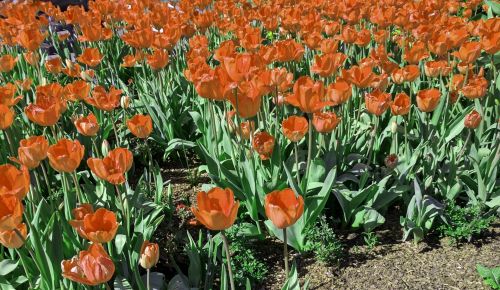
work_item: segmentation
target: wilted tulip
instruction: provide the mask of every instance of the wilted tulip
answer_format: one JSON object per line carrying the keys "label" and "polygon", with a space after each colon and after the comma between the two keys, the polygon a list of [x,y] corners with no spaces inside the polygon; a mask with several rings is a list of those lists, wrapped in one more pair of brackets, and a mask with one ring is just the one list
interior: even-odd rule
{"label": "wilted tulip", "polygon": [[341,121],[341,118],[336,116],[335,112],[316,112],[318,113],[314,113],[312,123],[317,132],[322,133],[329,133],[333,131]]}
{"label": "wilted tulip", "polygon": [[70,173],[76,170],[80,164],[84,154],[84,146],[80,144],[78,140],[73,141],[66,139],[61,139],[55,144],[50,146],[47,154],[50,164],[52,168],[59,172],[63,172]]}
{"label": "wilted tulip", "polygon": [[145,269],[149,269],[153,267],[158,263],[159,259],[159,247],[157,243],[150,243],[148,240],[144,241],[141,247],[139,262],[141,266]]}
{"label": "wilted tulip", "polygon": [[[27,236],[27,227],[25,223],[20,223],[17,227],[17,233],[16,230],[12,230],[0,231],[0,244],[7,248],[13,249],[17,249],[23,246]],[[20,233],[21,237],[18,237]]]}
{"label": "wilted tulip", "polygon": [[391,111],[393,115],[407,115],[410,110],[411,104],[411,100],[409,96],[405,93],[401,93],[397,94],[393,101],[391,105]]}
{"label": "wilted tulip", "polygon": [[391,95],[388,93],[381,92],[380,90],[375,90],[370,93],[366,93],[365,96],[365,103],[367,111],[377,116],[379,116],[383,114],[391,105],[392,101],[391,100]]}
{"label": "wilted tulip", "polygon": [[283,133],[287,139],[288,138],[291,142],[298,142],[304,137],[308,130],[308,122],[306,118],[298,116],[291,116],[282,121],[282,127]]}
{"label": "wilted tulip", "polygon": [[23,206],[21,200],[17,196],[10,194],[0,194],[0,231],[9,231],[15,229],[22,221],[23,210]]}
{"label": "wilted tulip", "polygon": [[239,202],[234,200],[234,194],[232,190],[228,188],[224,189],[216,187],[207,192],[199,192],[197,196],[197,206],[191,209],[196,218],[207,228],[213,230],[224,230],[232,226],[236,218],[239,206]]}
{"label": "wilted tulip", "polygon": [[92,172],[98,177],[109,182],[109,183],[117,185],[125,182],[125,173],[131,168],[133,161],[133,155],[128,149],[124,148],[117,148],[109,152],[108,156],[102,159],[96,158],[88,158],[87,163]]}
{"label": "wilted tulip", "polygon": [[89,246],[88,250],[79,252],[79,255],[74,257],[70,260],[63,260],[61,264],[62,272],[63,277],[78,283],[80,283],[91,286],[96,286],[108,282],[113,276],[115,271],[115,267],[113,262],[100,243],[94,243]]}
{"label": "wilted tulip", "polygon": [[93,137],[94,135],[95,137],[98,132],[100,128],[99,123],[98,125],[97,119],[93,113],[91,113],[87,116],[82,116],[78,118],[74,121],[74,124],[78,132],[84,136]]}
{"label": "wilted tulip", "polygon": [[275,141],[274,137],[269,134],[268,133],[263,131],[263,132],[254,133],[252,145],[254,150],[259,154],[261,159],[264,160],[268,160],[271,156],[274,148],[275,142]]}
{"label": "wilted tulip", "polygon": [[475,110],[474,110],[465,116],[464,123],[464,125],[466,128],[475,129],[480,125],[482,118],[480,114]]}
{"label": "wilted tulip", "polygon": [[440,91],[437,89],[428,89],[424,90],[420,90],[417,95],[417,105],[419,109],[423,112],[430,112],[434,111],[439,103],[441,95]]}
{"label": "wilted tulip", "polygon": [[272,222],[277,228],[282,229],[291,226],[302,216],[304,208],[304,201],[301,195],[296,196],[293,190],[289,188],[286,189],[274,191],[266,195],[264,204],[266,215]]}
{"label": "wilted tulip", "polygon": [[144,139],[148,137],[151,133],[153,129],[152,118],[148,115],[142,115],[138,114],[129,119],[126,123],[128,128],[133,135],[139,138]]}

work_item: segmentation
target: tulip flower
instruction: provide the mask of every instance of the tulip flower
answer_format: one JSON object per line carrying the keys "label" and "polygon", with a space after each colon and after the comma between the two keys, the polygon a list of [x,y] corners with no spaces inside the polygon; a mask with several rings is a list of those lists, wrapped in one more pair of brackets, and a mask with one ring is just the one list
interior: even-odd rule
{"label": "tulip flower", "polygon": [[418,92],[417,97],[417,105],[419,109],[423,112],[430,112],[434,111],[439,103],[441,95],[440,91],[436,89],[425,89],[427,90],[422,90]]}
{"label": "tulip flower", "polygon": [[11,83],[8,83],[3,86],[0,86],[0,105],[4,105],[8,107],[11,107],[15,105],[23,98],[22,96],[14,97],[16,93],[17,89],[15,85]]}
{"label": "tulip flower", "polygon": [[91,113],[87,116],[82,116],[75,120],[74,124],[78,132],[84,136],[92,137],[97,135],[98,131],[99,131],[100,127],[97,121],[97,119],[93,113]]}
{"label": "tulip flower", "polygon": [[83,100],[88,97],[91,88],[90,84],[83,80],[77,80],[72,83],[68,84],[64,87],[64,91],[63,94],[66,99],[72,101]]}
{"label": "tulip flower", "polygon": [[25,223],[20,223],[15,230],[10,230],[0,231],[0,244],[1,244],[7,248],[13,249],[17,249],[23,246],[27,236],[27,227]]}
{"label": "tulip flower", "polygon": [[91,286],[96,286],[108,282],[113,277],[115,270],[114,263],[106,252],[101,244],[94,243],[89,246],[88,250],[81,251],[78,256],[76,256],[69,260],[63,260],[61,263],[62,273],[63,277],[78,283]]}
{"label": "tulip flower", "polygon": [[333,131],[341,121],[341,118],[337,116],[334,112],[317,112],[319,113],[314,113],[312,123],[317,132],[322,133],[329,133]]}
{"label": "tulip flower", "polygon": [[239,206],[239,202],[234,200],[234,194],[232,190],[228,188],[224,189],[217,187],[215,187],[207,192],[199,192],[197,196],[197,207],[192,207],[192,211],[198,221],[202,223],[206,228],[213,230],[220,230],[226,253],[231,290],[235,290],[231,266],[228,240],[224,233],[224,230],[232,226],[237,216]]}
{"label": "tulip flower", "polygon": [[58,121],[61,116],[62,110],[61,103],[47,96],[37,97],[36,103],[29,104],[25,109],[25,113],[29,120],[37,124],[38,125],[47,127],[55,125]]}
{"label": "tulip flower", "polygon": [[374,76],[374,74],[372,70],[372,67],[368,66],[362,67],[357,66],[353,66],[348,70],[342,70],[342,77],[347,81],[353,84],[359,88],[366,88],[370,85],[373,80]]}
{"label": "tulip flower", "polygon": [[[115,237],[118,225],[115,213],[104,208],[100,208],[94,212],[85,212],[91,209],[87,206],[78,208],[73,213],[77,219],[70,222],[70,223],[75,229],[81,237],[96,243],[106,243],[111,241]],[[79,219],[83,213],[84,214],[83,219]]]}
{"label": "tulip flower", "polygon": [[13,195],[22,200],[27,194],[30,188],[30,176],[27,168],[22,165],[21,170],[17,169],[14,165],[9,164],[5,164],[0,166],[0,195]]}
{"label": "tulip flower", "polygon": [[120,100],[122,91],[114,88],[112,86],[108,93],[105,88],[101,86],[96,86],[90,96],[85,99],[85,102],[101,110],[107,111],[111,111],[120,105]]}
{"label": "tulip flower", "polygon": [[100,64],[103,58],[98,48],[86,48],[81,55],[77,57],[77,60],[81,63],[85,64],[90,67],[95,67]]}
{"label": "tulip flower", "polygon": [[252,145],[254,150],[259,154],[261,159],[264,160],[268,160],[271,156],[274,148],[275,142],[275,140],[273,136],[266,132],[259,132],[254,134],[253,139]]}
{"label": "tulip flower", "polygon": [[150,289],[150,269],[158,263],[159,257],[159,247],[157,243],[150,243],[150,242],[146,240],[142,244],[140,252],[139,263],[143,268],[147,270],[147,278],[146,285],[147,289]]}
{"label": "tulip flower", "polygon": [[34,66],[38,66],[40,60],[40,56],[37,52],[31,51],[29,51],[23,54],[24,58],[29,65]]}
{"label": "tulip flower", "polygon": [[469,42],[462,44],[462,45],[458,51],[454,52],[453,51],[453,55],[459,59],[460,59],[460,61],[464,63],[469,64],[473,63],[479,56],[481,52],[482,47],[480,42]]}
{"label": "tulip flower", "polygon": [[367,92],[365,95],[365,102],[367,111],[377,116],[379,116],[383,114],[391,105],[392,101],[391,100],[391,96],[389,93],[385,93],[378,90],[376,90],[368,94]]}
{"label": "tulip flower", "polygon": [[463,95],[467,98],[472,100],[475,99],[484,97],[486,94],[488,86],[488,81],[482,76],[476,75],[478,76],[474,76],[470,77],[466,84],[462,87],[461,91]]}
{"label": "tulip flower", "polygon": [[393,101],[391,105],[391,111],[393,115],[404,115],[408,114],[409,111],[411,106],[411,102],[410,98],[407,94],[403,93],[398,93],[400,94],[397,94]]}
{"label": "tulip flower", "polygon": [[344,80],[342,79],[338,79],[333,83],[332,83],[328,86],[326,95],[332,102],[332,106],[337,106],[342,104],[346,102],[352,95],[352,88],[350,84]]}
{"label": "tulip flower", "polygon": [[45,65],[45,67],[48,72],[56,75],[60,73],[62,69],[62,64],[61,59],[57,54],[56,56],[52,56],[46,60]]}
{"label": "tulip flower", "polygon": [[14,120],[15,114],[13,110],[7,106],[6,105],[0,104],[0,130],[5,130],[11,126]]}
{"label": "tulip flower", "polygon": [[302,216],[304,209],[304,201],[301,195],[296,196],[295,192],[292,189],[288,188],[283,190],[277,190],[270,193],[265,196],[265,201],[264,206],[266,215],[277,228],[283,229],[285,264],[285,269],[287,277],[289,273],[287,243],[287,235],[286,228],[295,224],[296,221]]}
{"label": "tulip flower", "polygon": [[4,55],[0,56],[0,72],[5,73],[10,72],[14,67],[17,61],[17,58],[12,56],[13,55],[6,54],[8,55]]}
{"label": "tulip flower", "polygon": [[298,142],[304,137],[308,130],[308,122],[306,118],[297,116],[291,116],[284,120],[283,120],[282,124],[283,134],[292,142]]}
{"label": "tulip flower", "polygon": [[334,104],[330,101],[325,101],[325,95],[326,91],[322,82],[314,82],[311,78],[306,76],[301,76],[295,83],[293,89],[293,94],[287,97],[286,100],[289,104],[299,108],[302,112],[307,113],[313,113],[319,111],[325,107]]}
{"label": "tulip flower", "polygon": [[0,194],[0,231],[8,231],[16,229],[21,222],[22,222],[23,208],[22,202],[20,200],[17,196],[10,194]]}
{"label": "tulip flower", "polygon": [[26,139],[21,140],[19,144],[18,153],[18,161],[29,169],[33,169],[39,166],[40,162],[46,158],[48,150],[49,144],[47,140],[44,136],[33,136]]}
{"label": "tulip flower", "polygon": [[164,50],[160,49],[155,49],[157,50],[154,50],[153,54],[147,56],[147,62],[152,69],[155,70],[159,70],[167,66],[167,65],[169,61],[169,57],[168,53]]}
{"label": "tulip flower", "polygon": [[66,139],[61,139],[55,144],[50,146],[47,154],[50,164],[52,168],[59,172],[63,172],[70,173],[76,170],[80,164],[84,154],[84,146],[80,144],[78,140],[73,141]]}
{"label": "tulip flower", "polygon": [[144,139],[148,137],[151,133],[153,129],[152,118],[148,115],[142,115],[138,114],[129,119],[126,123],[128,128],[133,135],[139,138]]}
{"label": "tulip flower", "polygon": [[117,148],[109,152],[108,156],[102,159],[96,158],[88,158],[87,163],[92,172],[98,177],[109,182],[110,183],[116,185],[125,183],[125,173],[131,168],[133,161],[133,155],[128,149],[124,148]]}
{"label": "tulip flower", "polygon": [[482,118],[480,114],[475,110],[474,110],[467,114],[464,120],[464,126],[467,128],[471,129],[475,129],[480,125]]}

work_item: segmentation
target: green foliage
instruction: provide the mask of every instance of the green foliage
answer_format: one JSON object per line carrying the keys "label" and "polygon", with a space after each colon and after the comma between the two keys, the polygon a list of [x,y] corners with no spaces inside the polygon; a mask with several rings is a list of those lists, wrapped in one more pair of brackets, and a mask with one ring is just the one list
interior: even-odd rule
{"label": "green foliage", "polygon": [[485,267],[480,264],[476,264],[476,268],[479,274],[484,280],[485,283],[493,289],[497,290],[500,289],[500,267],[490,268]]}
{"label": "green foliage", "polygon": [[379,244],[378,236],[373,232],[367,232],[363,233],[363,238],[365,243],[369,250],[371,250],[378,244]]}
{"label": "green foliage", "polygon": [[454,202],[450,202],[445,208],[445,215],[448,223],[443,223],[438,229],[442,236],[451,237],[456,244],[463,241],[470,241],[474,236],[478,236],[488,228],[495,218],[494,216],[490,216],[486,217],[482,209],[479,205],[472,205],[464,207],[461,207]]}
{"label": "green foliage", "polygon": [[237,233],[241,233],[242,225],[233,225],[226,233],[230,242],[230,247],[232,256],[231,260],[233,268],[236,287],[239,289],[244,287],[248,278],[252,285],[262,282],[268,273],[268,269],[265,263],[258,259],[258,256],[254,249],[250,248],[250,239]]}
{"label": "green foliage", "polygon": [[306,250],[314,253],[316,259],[327,264],[333,264],[338,262],[342,257],[344,253],[344,246],[335,234],[333,228],[329,224],[326,217],[322,215],[318,220],[315,226],[310,228],[307,232]]}

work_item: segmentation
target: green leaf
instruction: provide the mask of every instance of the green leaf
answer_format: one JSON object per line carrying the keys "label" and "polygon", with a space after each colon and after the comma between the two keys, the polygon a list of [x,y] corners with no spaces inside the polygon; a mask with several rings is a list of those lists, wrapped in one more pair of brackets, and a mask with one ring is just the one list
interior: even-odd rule
{"label": "green leaf", "polygon": [[130,284],[126,278],[119,276],[117,276],[114,281],[113,285],[114,289],[119,290],[133,290],[132,286]]}
{"label": "green leaf", "polygon": [[117,253],[117,255],[121,255],[121,254],[123,251],[125,245],[127,241],[127,236],[123,234],[117,234],[115,238],[115,245]]}
{"label": "green leaf", "polygon": [[14,261],[9,259],[5,259],[1,261],[0,262],[0,276],[5,276],[7,275],[16,269],[19,263],[19,261]]}

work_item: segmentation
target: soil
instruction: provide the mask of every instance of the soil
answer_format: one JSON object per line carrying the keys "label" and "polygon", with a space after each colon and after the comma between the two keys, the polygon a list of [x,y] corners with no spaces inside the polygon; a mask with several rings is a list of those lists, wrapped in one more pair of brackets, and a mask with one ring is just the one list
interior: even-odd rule
{"label": "soil", "polygon": [[[400,211],[396,208],[386,218],[386,223],[376,232],[379,244],[371,249],[365,245],[363,237],[360,233],[341,232],[337,234],[345,246],[345,257],[336,265],[327,265],[315,260],[313,254],[300,254],[292,250],[290,254],[293,261],[297,264],[301,285],[308,279],[310,289],[490,289],[483,282],[476,270],[476,264],[481,264],[487,267],[500,267],[500,223],[496,223],[480,238],[458,246],[452,245],[448,239],[440,239],[435,235],[431,235],[430,239],[417,245],[401,241],[402,231],[399,222]],[[256,241],[253,247],[259,258],[269,267],[268,275],[264,282],[255,288],[260,290],[281,289],[285,279],[282,253],[283,249],[280,241],[270,237],[263,241]],[[165,170],[165,180],[171,180],[175,205],[187,204],[194,201],[196,192],[200,190],[201,184],[210,182],[207,176],[200,176],[195,184],[185,169],[171,168]],[[181,231],[185,237],[186,229],[196,233],[186,222],[191,217],[189,212],[184,212],[187,216],[177,217],[160,227],[158,236],[164,245],[166,233],[173,230],[177,245]],[[161,262],[159,271],[167,274],[167,279],[176,274],[166,255],[161,255],[165,257]],[[181,254],[183,248],[166,250],[174,255],[180,267],[184,268],[187,259]],[[177,230],[172,228],[177,223],[182,223]]]}

